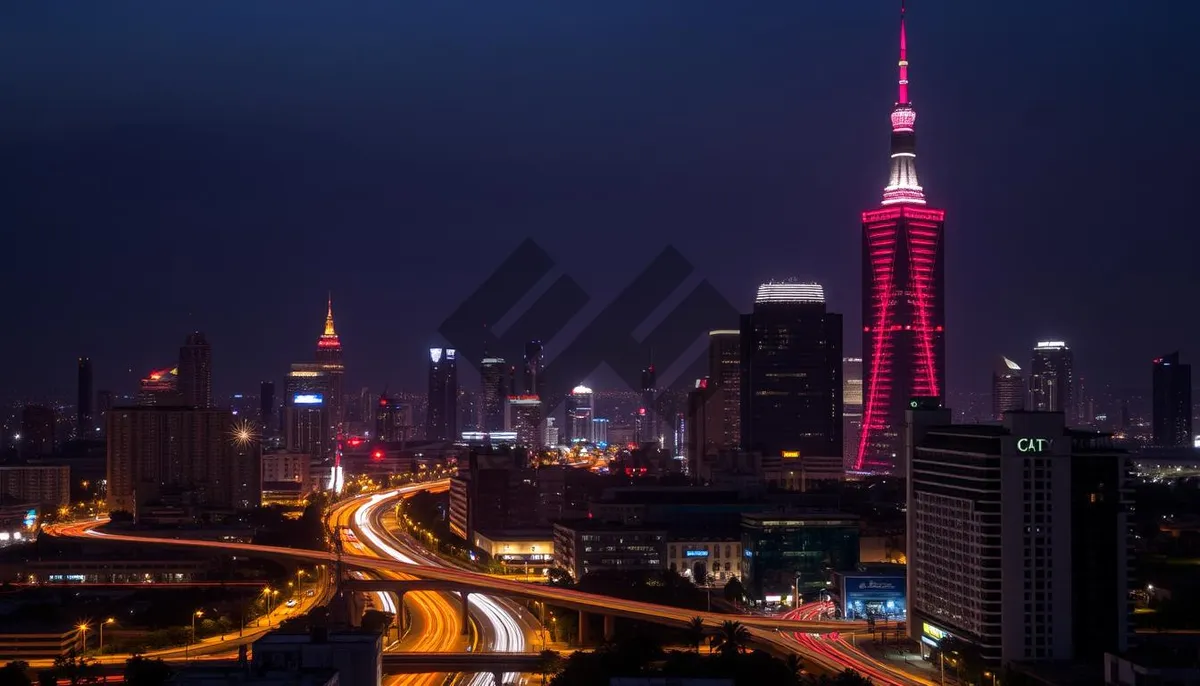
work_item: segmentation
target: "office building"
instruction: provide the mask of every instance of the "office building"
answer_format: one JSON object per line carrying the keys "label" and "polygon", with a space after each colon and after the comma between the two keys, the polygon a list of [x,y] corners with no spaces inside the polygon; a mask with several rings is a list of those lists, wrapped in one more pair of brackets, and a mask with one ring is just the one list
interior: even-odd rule
{"label": "office building", "polygon": [[331,435],[335,436],[345,419],[345,400],[343,382],[345,370],[342,346],[334,325],[332,309],[332,300],[330,294],[327,304],[327,311],[323,331],[318,340],[315,355],[315,361],[321,370],[326,374],[327,382],[324,399],[330,424]]}
{"label": "office building", "polygon": [[541,401],[537,396],[527,395],[516,395],[507,397],[505,404],[505,419],[503,430],[516,433],[518,445],[526,446],[535,449],[544,448],[543,437],[543,410]]}
{"label": "office building", "polygon": [[511,392],[511,370],[503,358],[485,356],[481,361],[480,370],[482,397],[482,413],[481,430],[487,432],[499,431],[504,429],[505,423],[505,401]]}
{"label": "office building", "polygon": [[449,348],[429,348],[430,360],[428,378],[428,399],[427,403],[426,440],[433,441],[455,441],[458,437],[458,392],[456,350]]}
{"label": "office building", "polygon": [[1190,364],[1180,364],[1178,351],[1153,360],[1152,389],[1153,401],[1152,414],[1153,445],[1168,447],[1187,447],[1193,445],[1192,421],[1193,415],[1191,369]]}
{"label": "office building", "polygon": [[1026,390],[1025,380],[1020,367],[1013,361],[1003,355],[1000,359],[1000,366],[993,372],[992,385],[992,418],[1001,421],[1007,412],[1024,409]]}
{"label": "office building", "polygon": [[313,457],[309,454],[281,451],[263,454],[261,460],[262,481],[265,489],[268,484],[273,486],[283,483],[293,483],[298,485],[298,490],[302,493],[311,489],[313,485],[312,473]]}
{"label": "office building", "polygon": [[330,409],[327,399],[330,394],[331,378],[324,364],[298,363],[292,365],[284,383],[283,424],[284,444],[287,450],[321,456],[326,456],[332,452],[334,439]]}
{"label": "office building", "polygon": [[856,461],[863,418],[863,363],[862,358],[845,357],[842,362],[843,376],[843,465],[845,470],[853,472]]}
{"label": "office building", "polygon": [[685,415],[685,455],[689,475],[696,484],[707,483],[711,478],[716,455],[720,454],[726,439],[725,389],[713,382],[711,377],[704,377],[696,380],[694,387],[688,394]]}
{"label": "office building", "polygon": [[667,530],[661,527],[614,524],[590,519],[556,521],[553,526],[554,566],[567,571],[573,579],[579,580],[592,572],[660,572],[667,568]]}
{"label": "office building", "polygon": [[46,506],[58,507],[70,505],[70,467],[65,465],[24,465],[22,466],[0,466],[0,496],[4,496],[20,503],[35,503]]}
{"label": "office building", "polygon": [[741,338],[742,443],[748,450],[792,460],[801,460],[811,457],[837,457],[840,463],[843,448],[842,316],[826,310],[823,288],[815,283],[771,282],[759,287],[752,313],[742,317]]}
{"label": "office building", "polygon": [[865,397],[862,429],[854,465],[855,472],[899,472],[895,464],[902,450],[901,428],[908,399],[913,396],[940,397],[946,393],[944,210],[929,208],[916,171],[915,110],[909,98],[907,39],[902,9],[900,28],[898,96],[890,114],[891,134],[890,176],[878,208],[862,212],[862,341]]}
{"label": "office building", "polygon": [[212,389],[212,356],[211,347],[202,332],[197,331],[188,335],[179,351],[179,359],[177,367],[177,385],[180,403],[186,406],[201,408],[214,407]]}
{"label": "office building", "polygon": [[742,578],[749,597],[768,602],[779,602],[783,596],[791,596],[797,587],[801,593],[808,589],[824,589],[832,582],[834,573],[854,570],[859,561],[859,521],[856,516],[835,512],[798,511],[792,512],[747,513],[742,516]]}
{"label": "office building", "polygon": [[76,436],[80,438],[90,438],[94,433],[94,424],[95,420],[94,411],[93,370],[90,358],[80,356],[78,360],[77,379],[77,405]]}
{"label": "office building", "polygon": [[1076,420],[1075,409],[1075,389],[1073,352],[1063,341],[1039,341],[1034,349],[1030,368],[1029,387],[1029,402],[1026,408],[1032,411],[1055,412],[1063,412],[1072,423]]}
{"label": "office building", "polygon": [[[234,676],[218,682],[222,685],[235,683],[258,686],[247,674],[272,676],[272,670],[282,670],[291,674],[272,683],[268,686],[379,686],[383,683],[382,674],[383,637],[379,633],[358,631],[332,631],[319,626],[305,632],[283,629],[266,634],[253,642],[251,667]],[[332,673],[332,681],[311,680],[312,675],[319,676]]]}
{"label": "office building", "polygon": [[113,392],[106,390],[99,390],[96,395],[96,400],[94,424],[98,431],[102,431],[106,425],[107,413],[114,405],[113,396]]}
{"label": "office building", "polygon": [[544,353],[544,347],[540,339],[526,342],[523,357],[523,367],[524,395],[534,395],[545,398]]}
{"label": "office building", "polygon": [[909,633],[929,650],[950,636],[974,647],[989,666],[1018,662],[1100,661],[1105,652],[1124,653],[1132,630],[1131,613],[1131,465],[1128,454],[1114,447],[1108,435],[1069,429],[1061,412],[1010,411],[1001,424],[949,425],[950,412],[942,408],[919,406],[908,413],[911,454],[907,476]]}
{"label": "office building", "polygon": [[261,381],[260,386],[260,394],[259,399],[260,403],[259,414],[261,436],[265,439],[276,436],[278,423],[276,419],[275,392],[275,383],[270,381]]}
{"label": "office building", "polygon": [[608,442],[608,432],[610,419],[597,417],[593,419],[593,425],[592,432],[593,440],[597,446],[607,446]]}
{"label": "office building", "polygon": [[720,435],[714,437],[721,449],[734,449],[740,446],[741,440],[741,335],[739,330],[714,330],[709,332],[709,362],[708,373],[709,383],[719,389],[721,394]]}
{"label": "office building", "polygon": [[21,456],[28,457],[51,455],[55,452],[56,444],[56,418],[54,409],[48,406],[40,405],[27,405],[22,408],[20,438],[18,445]]}
{"label": "office building", "polygon": [[565,419],[564,423],[566,431],[565,441],[569,445],[577,443],[593,443],[594,398],[592,389],[580,384],[574,388],[565,400]]}
{"label": "office building", "polygon": [[107,434],[108,448],[108,503],[112,511],[128,511],[139,517],[143,507],[170,505],[194,512],[202,510],[240,510],[258,507],[261,497],[261,446],[254,436],[239,437],[232,413],[226,409],[168,406],[164,407],[121,407],[110,410]]}
{"label": "office building", "polygon": [[379,441],[388,442],[401,442],[409,440],[413,437],[413,416],[411,404],[399,401],[398,397],[381,394],[377,404],[374,425],[373,437]]}
{"label": "office building", "polygon": [[640,442],[647,442],[658,441],[662,430],[657,387],[655,366],[651,363],[641,370],[640,392],[641,398],[639,412],[639,417],[641,433]]}

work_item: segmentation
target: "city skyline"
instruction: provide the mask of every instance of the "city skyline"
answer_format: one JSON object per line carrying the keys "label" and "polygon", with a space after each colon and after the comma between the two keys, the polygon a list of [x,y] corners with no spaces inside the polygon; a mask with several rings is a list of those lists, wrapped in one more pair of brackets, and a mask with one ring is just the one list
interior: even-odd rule
{"label": "city skyline", "polygon": [[[492,265],[530,235],[564,261],[584,250],[601,268],[573,270],[600,305],[646,262],[627,247],[675,244],[741,310],[748,311],[755,283],[790,276],[825,282],[832,309],[846,313],[847,331],[860,323],[855,213],[875,195],[887,83],[894,79],[894,9],[882,1],[876,11],[767,5],[759,17],[731,22],[726,9],[613,5],[604,10],[532,14],[532,37],[489,11],[486,21],[458,25],[434,9],[383,12],[382,27],[413,21],[447,40],[490,36],[504,68],[470,53],[433,75],[466,94],[470,85],[503,106],[469,109],[410,71],[388,72],[407,93],[403,131],[423,130],[446,107],[463,115],[428,135],[440,142],[463,126],[480,131],[472,145],[433,145],[412,134],[381,134],[378,121],[400,106],[394,96],[337,90],[321,68],[300,69],[309,89],[278,82],[270,68],[295,48],[286,37],[229,8],[197,21],[222,22],[235,37],[252,28],[263,34],[267,70],[216,82],[189,57],[223,55],[217,44],[189,35],[158,61],[121,74],[109,100],[102,100],[80,75],[120,63],[110,45],[90,38],[77,46],[92,64],[55,61],[54,40],[80,40],[37,7],[22,8],[4,29],[27,67],[0,96],[8,117],[2,140],[14,161],[4,180],[16,200],[5,210],[22,252],[43,253],[48,235],[76,231],[81,240],[54,247],[65,275],[44,285],[41,299],[15,303],[17,321],[30,322],[38,334],[4,341],[6,356],[27,361],[10,375],[0,395],[74,397],[71,362],[84,355],[94,361],[96,389],[125,390],[148,370],[168,365],[181,334],[201,329],[214,347],[214,393],[250,390],[265,376],[280,381],[290,361],[308,357],[320,300],[332,288],[347,349],[348,386],[421,387],[423,350],[437,344],[436,323],[480,281],[479,265]],[[923,126],[935,133],[922,140],[925,181],[953,217],[948,244],[948,353],[950,391],[986,392],[993,358],[1045,338],[1071,341],[1090,377],[1144,389],[1144,361],[1197,337],[1196,323],[1167,317],[1158,292],[1185,289],[1192,234],[1170,237],[1177,249],[1156,255],[1155,280],[1143,279],[1130,256],[1148,256],[1184,218],[1185,174],[1171,160],[1190,160],[1186,89],[1157,89],[1171,75],[1183,80],[1196,69],[1174,41],[1145,38],[1183,25],[1113,2],[1092,6],[1086,16],[1055,7],[1037,22],[923,1],[910,8]],[[552,99],[521,76],[535,67],[525,41],[559,51],[562,31],[594,48],[622,39],[658,58],[601,64],[570,51],[562,68],[594,73],[586,91],[554,79],[567,98]],[[211,278],[217,261],[268,262],[281,248],[295,253],[297,264],[312,262],[331,235],[362,255],[295,278],[280,300],[246,297],[275,283],[276,274],[249,269],[233,282]],[[180,70],[176,82],[212,98],[169,124],[134,106],[164,69]],[[1053,291],[1008,279],[1013,264],[1029,265],[1034,255],[1075,251],[1083,258],[1057,264]],[[1139,46],[1122,56],[1080,49],[1089,59],[1035,69],[1072,40],[1114,38]],[[181,251],[167,226],[212,231],[213,241],[167,269],[153,257]],[[1167,164],[1143,165],[1127,142],[1091,147],[1118,121],[1147,149],[1163,149]],[[313,53],[331,65],[358,53],[338,41],[365,28],[347,17]],[[1081,301],[1143,311],[1144,332],[1122,333]],[[1139,180],[1095,203],[1101,167],[1139,167]],[[160,7],[132,20],[173,32],[195,16]],[[429,50],[414,43],[364,67],[374,76]],[[702,60],[708,79],[681,78],[715,39],[728,55],[720,64]],[[288,103],[325,97],[345,105],[290,119]],[[291,18],[300,33],[328,24],[322,11],[310,7]],[[604,179],[634,169],[651,182],[652,194]],[[335,167],[362,181],[360,194],[321,181]],[[311,184],[281,162],[310,160],[319,193],[295,193]],[[480,211],[441,213],[450,185]],[[100,273],[156,278],[155,298],[139,298],[138,279],[113,279]],[[590,198],[581,213],[542,203],[548,197]],[[119,224],[126,238],[118,252],[95,242]],[[33,277],[23,260],[4,276],[11,289]],[[1155,57],[1161,82],[1129,78]],[[635,83],[639,113],[612,103]],[[254,90],[259,112],[250,117],[234,105]],[[44,23],[53,40],[33,46],[31,25]],[[516,77],[519,95],[499,96],[493,85]],[[52,99],[37,88],[50,76],[65,81]],[[663,42],[682,17],[695,34]],[[51,187],[80,201],[64,207],[42,189]],[[727,250],[727,231],[737,228],[745,249]],[[1108,117],[1084,116],[1104,93]],[[438,237],[457,234],[455,251],[437,250]],[[89,183],[98,176],[112,180],[101,199]],[[224,181],[211,172],[230,165],[244,172]],[[378,317],[383,299],[404,323]],[[1003,139],[1021,141],[1020,154],[995,146]],[[360,145],[367,134],[381,136],[369,153]],[[1130,269],[1126,279],[1103,278],[1112,269]],[[644,85],[669,82],[665,98]],[[671,120],[677,133],[663,136],[660,120]],[[207,188],[199,208],[189,186]],[[133,129],[147,144],[128,150]],[[530,122],[524,114],[541,109],[552,113]],[[1136,211],[1139,232],[1123,231]],[[71,148],[96,152],[77,161]],[[845,354],[860,355],[853,335]],[[606,106],[588,115],[594,97]],[[195,157],[190,169],[171,161]],[[1100,248],[1120,241],[1120,254]],[[655,145],[653,159],[636,151]],[[133,39],[129,51],[150,49]]]}

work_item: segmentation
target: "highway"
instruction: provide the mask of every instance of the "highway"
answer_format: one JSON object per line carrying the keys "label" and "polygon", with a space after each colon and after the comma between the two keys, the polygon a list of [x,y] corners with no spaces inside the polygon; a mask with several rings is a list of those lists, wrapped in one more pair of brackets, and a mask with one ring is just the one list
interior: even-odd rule
{"label": "highway", "polygon": [[[426,554],[408,535],[391,533],[385,522],[394,519],[393,505],[397,499],[414,493],[421,487],[409,487],[359,499],[360,506],[356,508],[352,528],[356,536],[370,547],[374,554],[404,563],[442,567],[444,561]],[[534,635],[537,629],[523,615],[519,606],[504,599],[473,593],[469,598],[469,610],[481,633],[478,649],[489,652],[526,652],[529,648],[528,636]],[[475,674],[468,677],[466,683],[475,686],[491,683],[491,674]],[[518,674],[505,674],[505,683],[516,683]],[[457,617],[452,625],[452,631],[457,635],[459,627]],[[405,593],[406,598],[421,592]],[[462,601],[456,598],[453,602],[457,605]]]}

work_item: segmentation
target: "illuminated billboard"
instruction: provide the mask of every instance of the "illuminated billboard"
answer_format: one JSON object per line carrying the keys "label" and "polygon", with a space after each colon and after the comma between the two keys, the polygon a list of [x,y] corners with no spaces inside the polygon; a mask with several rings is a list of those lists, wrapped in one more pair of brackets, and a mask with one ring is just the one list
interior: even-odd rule
{"label": "illuminated billboard", "polygon": [[848,619],[864,619],[868,617],[896,619],[903,619],[906,615],[906,577],[899,576],[856,574],[842,576],[842,608],[844,617]]}
{"label": "illuminated billboard", "polygon": [[323,405],[323,394],[310,394],[294,394],[292,400],[294,405]]}

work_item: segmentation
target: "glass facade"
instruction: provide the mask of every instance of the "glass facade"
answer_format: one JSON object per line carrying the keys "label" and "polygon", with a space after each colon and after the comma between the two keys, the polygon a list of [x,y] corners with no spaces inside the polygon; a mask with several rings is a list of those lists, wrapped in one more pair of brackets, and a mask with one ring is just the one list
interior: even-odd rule
{"label": "glass facade", "polygon": [[746,515],[742,521],[743,574],[746,589],[752,598],[760,600],[776,595],[790,595],[798,582],[800,591],[825,588],[833,573],[854,570],[859,562],[859,524],[856,517],[839,514],[820,515]]}

